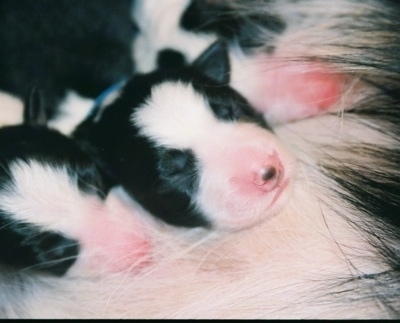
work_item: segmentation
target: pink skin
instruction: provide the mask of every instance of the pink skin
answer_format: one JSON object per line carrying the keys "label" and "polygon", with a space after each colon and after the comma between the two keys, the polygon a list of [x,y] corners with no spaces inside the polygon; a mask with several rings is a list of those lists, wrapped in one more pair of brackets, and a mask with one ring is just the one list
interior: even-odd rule
{"label": "pink skin", "polygon": [[246,147],[244,147],[239,150],[240,154],[233,160],[233,175],[229,181],[244,195],[255,194],[263,194],[270,193],[278,187],[284,176],[284,169],[275,150],[270,154],[263,155],[263,151],[261,150],[250,149]]}
{"label": "pink skin", "polygon": [[233,87],[243,94],[258,111],[264,114],[266,118],[272,122],[283,122],[297,120],[314,116],[334,108],[342,95],[345,76],[334,72],[326,64],[317,62],[282,62],[282,59],[263,54],[259,54],[240,66],[237,77],[233,79]]}
{"label": "pink skin", "polygon": [[[252,226],[268,218],[278,212],[289,196],[289,186],[293,177],[295,161],[290,153],[274,134],[253,124],[239,123],[230,125],[230,129],[217,130],[212,143],[203,143],[204,148],[199,155],[203,165],[203,174],[200,185],[199,201],[207,211],[216,227],[231,230],[238,230]],[[208,148],[213,145],[213,149]]]}
{"label": "pink skin", "polygon": [[74,268],[80,272],[113,273],[128,271],[134,273],[150,264],[150,252],[152,248],[149,236],[145,229],[146,225],[139,217],[137,211],[131,205],[127,205],[115,196],[111,195],[107,199],[106,204],[102,204],[98,201],[92,201],[86,211],[86,217],[79,229],[76,235],[81,247],[77,262]]}

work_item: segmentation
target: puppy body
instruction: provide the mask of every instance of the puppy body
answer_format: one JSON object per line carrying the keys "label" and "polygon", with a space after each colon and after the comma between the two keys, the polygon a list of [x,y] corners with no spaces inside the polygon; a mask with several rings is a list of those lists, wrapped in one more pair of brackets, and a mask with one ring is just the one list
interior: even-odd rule
{"label": "puppy body", "polygon": [[115,182],[120,185],[151,213],[174,225],[195,226],[209,226],[235,230],[245,228],[261,221],[266,213],[274,214],[280,209],[289,193],[294,169],[294,160],[286,149],[269,130],[262,118],[249,107],[246,101],[226,84],[229,63],[225,46],[216,43],[206,51],[189,67],[171,70],[161,70],[148,74],[133,76],[121,90],[120,96],[94,116],[78,127],[73,136]]}
{"label": "puppy body", "polygon": [[[139,217],[132,216],[131,206],[126,206],[126,202],[112,197],[105,199],[106,188],[102,183],[100,171],[74,142],[60,133],[45,126],[45,116],[37,98],[33,95],[25,113],[25,122],[21,125],[0,128],[0,160],[1,164],[0,181],[0,271],[1,297],[0,314],[6,318],[24,307],[24,295],[36,294],[35,288],[30,285],[37,280],[66,275],[94,273],[99,271],[121,272],[149,257],[150,243]],[[21,303],[15,302],[20,297]],[[14,307],[13,302],[20,305]]]}

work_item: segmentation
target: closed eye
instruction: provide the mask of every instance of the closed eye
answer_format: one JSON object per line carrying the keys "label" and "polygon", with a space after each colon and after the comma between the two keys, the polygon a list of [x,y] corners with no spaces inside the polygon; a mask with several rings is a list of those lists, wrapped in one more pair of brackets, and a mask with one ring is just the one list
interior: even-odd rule
{"label": "closed eye", "polygon": [[188,149],[183,150],[175,149],[165,149],[159,153],[159,160],[157,169],[159,173],[160,178],[169,190],[177,190],[189,194],[193,194],[198,181],[198,173],[196,159],[192,151]]}

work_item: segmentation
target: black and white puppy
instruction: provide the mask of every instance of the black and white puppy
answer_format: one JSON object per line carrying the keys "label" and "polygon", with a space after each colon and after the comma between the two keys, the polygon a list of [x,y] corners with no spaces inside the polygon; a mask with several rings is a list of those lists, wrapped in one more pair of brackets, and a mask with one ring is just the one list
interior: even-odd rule
{"label": "black and white puppy", "polygon": [[[121,209],[116,202],[112,202],[116,210],[111,211],[105,201],[107,191],[98,168],[73,141],[55,130],[47,128],[45,112],[36,91],[33,91],[25,112],[25,122],[21,125],[0,128],[0,266],[19,272],[41,271],[59,276],[63,275],[77,262],[96,270],[108,268],[100,265],[101,262],[110,264],[110,270],[126,268],[133,264],[143,254],[144,246],[149,245],[142,230],[130,213],[129,220],[114,219],[113,212],[121,213]],[[124,261],[116,261],[123,248]],[[113,236],[112,242],[107,241],[107,235]]]}
{"label": "black and white puppy", "polygon": [[[400,64],[398,54],[400,50],[400,7],[396,1],[369,0],[365,1],[338,0],[333,3],[321,0],[257,0],[241,1],[229,0],[232,14],[242,16],[251,25],[260,27],[254,38],[264,40],[243,55],[239,55],[241,66],[248,71],[237,84],[253,91],[267,110],[271,109],[269,95],[276,93],[272,101],[277,111],[297,113],[290,123],[274,126],[274,131],[296,157],[296,170],[291,184],[292,188],[290,199],[275,216],[246,230],[231,232],[209,231],[204,235],[196,235],[200,230],[181,230],[167,226],[153,230],[155,260],[142,275],[106,274],[99,277],[66,277],[56,280],[46,279],[44,283],[15,293],[14,299],[8,296],[20,282],[14,282],[1,289],[0,313],[5,317],[67,318],[225,318],[287,319],[292,318],[378,319],[400,317],[400,261],[399,186]],[[271,52],[271,32],[252,18],[255,13],[267,16],[278,15],[287,27],[273,40],[274,48]],[[169,95],[162,98],[169,110],[178,102]],[[159,136],[168,139],[177,132],[175,126]],[[185,124],[190,124],[190,115],[186,115]],[[282,81],[272,82],[281,75]],[[210,5],[220,1],[208,1]]]}
{"label": "black and white puppy", "polygon": [[[120,81],[129,78],[136,69],[143,72],[150,55],[155,64],[151,69],[180,66],[193,60],[215,40],[215,36],[209,37],[203,42],[185,26],[179,29],[186,33],[191,45],[179,36],[175,41],[171,34],[163,39],[157,33],[157,29],[172,31],[176,26],[169,26],[175,17],[171,17],[167,22],[161,19],[155,24],[151,22],[163,8],[180,15],[186,4],[176,3],[169,1],[144,2],[129,0],[121,0],[114,2],[103,0],[90,0],[86,1],[64,0],[56,2],[47,0],[23,1],[0,0],[0,41],[2,45],[0,51],[0,98],[2,102],[0,125],[22,123],[23,100],[33,86],[38,86],[43,94],[43,103],[49,118],[49,126],[56,128],[66,134],[70,134],[74,128],[87,114],[91,108],[96,97]],[[192,49],[192,58],[188,61],[176,47],[177,43]],[[141,38],[136,43],[136,37],[140,34]],[[152,17],[151,21],[145,17]]]}
{"label": "black and white puppy", "polygon": [[[140,30],[134,41],[133,52],[137,66],[137,71],[148,72],[168,64],[190,64],[212,43],[218,40],[224,41],[228,46],[230,61],[230,85],[250,102],[253,108],[260,112],[270,124],[279,124],[306,118],[330,111],[339,111],[342,106],[338,104],[345,90],[352,85],[350,80],[337,71],[331,63],[314,55],[312,46],[303,46],[296,44],[294,35],[299,34],[298,17],[289,10],[285,13],[278,1],[271,1],[264,7],[263,1],[246,4],[242,1],[172,0],[161,1],[147,0],[135,0],[133,16]],[[292,52],[297,52],[300,59],[292,60]],[[350,6],[345,2],[344,16]],[[315,7],[320,4],[310,4]]]}
{"label": "black and white puppy", "polygon": [[[230,1],[222,0],[215,1],[201,0],[135,0],[132,15],[140,31],[134,41],[133,52],[138,72],[149,72],[164,66],[183,65],[191,63],[212,43],[218,39],[223,40],[235,46],[239,46],[243,51],[248,52],[261,45],[265,47],[265,40],[259,37],[260,27],[270,31],[270,51],[272,52],[274,48],[273,40],[283,32],[286,26],[285,22],[276,15],[269,15],[264,12],[253,12],[251,16],[240,14],[237,9]],[[250,19],[253,23],[248,23]]]}
{"label": "black and white puppy", "polygon": [[132,77],[120,91],[120,95],[109,105],[101,108],[99,113],[85,122],[75,131],[74,136],[116,183],[122,185],[127,192],[151,213],[172,224],[187,226],[210,226],[234,230],[248,227],[263,220],[266,212],[273,216],[287,199],[294,168],[294,160],[258,113],[254,112],[245,99],[229,87],[229,60],[226,48],[221,42],[212,46],[191,65],[180,69],[166,69]]}
{"label": "black and white puppy", "polygon": [[[371,0],[366,2],[341,0],[334,3],[320,0],[229,1],[233,12],[260,29],[254,37],[265,40],[240,57],[243,68],[248,71],[237,84],[262,96],[258,100],[272,110],[268,103],[274,102],[275,111],[298,113],[293,122],[274,127],[274,131],[296,157],[296,171],[293,177],[291,198],[275,216],[246,230],[215,236],[215,231],[199,238],[189,229],[182,234],[153,232],[161,240],[156,245],[157,260],[151,270],[138,278],[127,279],[125,275],[103,277],[97,280],[65,280],[55,287],[42,290],[40,303],[33,298],[26,312],[36,317],[97,317],[99,313],[108,318],[279,318],[400,318],[400,276],[399,185],[400,65],[398,56],[400,45],[399,4],[394,1]],[[252,18],[255,13],[267,16],[278,15],[287,27],[274,40],[274,49],[271,53],[271,32]],[[176,136],[177,125],[159,133],[160,121],[156,127],[147,127],[158,141],[171,139],[188,140],[193,131],[185,131]],[[180,102],[171,94],[162,97],[152,112],[169,111]],[[191,114],[185,116],[184,123],[195,129]],[[156,101],[151,96],[142,106],[146,108]],[[132,121],[137,122],[146,119],[138,114]],[[264,94],[277,94],[270,101]],[[218,176],[209,179],[220,185]],[[206,127],[203,136],[210,138]],[[306,111],[313,118],[304,118]],[[67,296],[75,301],[64,302]],[[215,149],[215,157],[221,150]]]}

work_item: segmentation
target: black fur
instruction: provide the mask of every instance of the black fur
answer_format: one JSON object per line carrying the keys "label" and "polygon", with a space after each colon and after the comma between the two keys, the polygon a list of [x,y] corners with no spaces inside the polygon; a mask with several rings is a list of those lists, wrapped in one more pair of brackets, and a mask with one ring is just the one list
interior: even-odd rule
{"label": "black fur", "polygon": [[61,0],[57,2],[50,0],[24,1],[0,0],[0,72],[2,76],[0,80],[0,90],[7,92],[21,98],[26,97],[33,85],[39,87],[43,93],[43,102],[47,113],[51,118],[68,90],[72,90],[85,97],[94,98],[107,87],[131,75],[135,67],[131,55],[131,46],[133,39],[137,33],[137,28],[130,18],[131,6],[131,0],[121,0],[114,2],[106,0]]}
{"label": "black fur", "polygon": [[[176,188],[166,191],[164,182],[160,176],[158,168],[159,151],[148,138],[140,136],[137,129],[131,124],[130,117],[134,109],[140,106],[150,94],[152,87],[166,80],[176,80],[175,73],[161,72],[135,76],[124,86],[122,95],[102,113],[101,118],[98,122],[86,121],[77,128],[73,136],[98,164],[115,184],[120,184],[140,203],[153,214],[162,218],[169,223],[190,226],[207,225],[207,223],[197,211],[191,208],[190,197]],[[195,186],[194,182],[190,186]]]}
{"label": "black fur", "polygon": [[24,223],[13,220],[12,214],[8,214],[0,211],[0,263],[14,269],[24,269],[45,272],[58,276],[63,276],[74,263],[79,252],[79,245],[77,241],[66,237],[55,232],[45,231],[39,227],[29,223]]}
{"label": "black fur", "polygon": [[[286,25],[284,21],[278,16],[266,14],[265,12],[259,13],[254,12],[250,15],[241,14],[239,11],[233,9],[229,2],[225,0],[219,1],[197,0],[192,0],[190,4],[181,17],[180,22],[180,26],[184,29],[196,33],[206,33],[217,34],[219,38],[231,43],[239,45],[242,50],[247,51],[261,47],[268,48],[269,53],[274,50],[273,39],[285,31]],[[260,38],[260,30],[269,30],[271,34],[270,39],[266,42],[265,36]]]}
{"label": "black fur", "polygon": [[193,152],[188,149],[183,150],[173,149],[160,149],[158,156],[157,170],[159,173],[160,180],[164,183],[166,192],[178,189],[189,196],[193,196],[196,192],[197,184],[197,175],[198,171],[196,163],[196,158]]}
{"label": "black fur", "polygon": [[158,55],[157,62],[157,66],[159,69],[168,68],[179,68],[187,64],[187,63],[183,54],[179,52],[172,49],[165,49],[161,51],[160,51]]}

